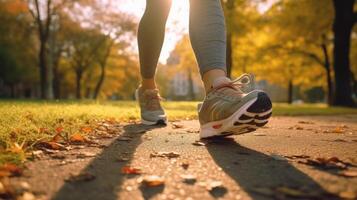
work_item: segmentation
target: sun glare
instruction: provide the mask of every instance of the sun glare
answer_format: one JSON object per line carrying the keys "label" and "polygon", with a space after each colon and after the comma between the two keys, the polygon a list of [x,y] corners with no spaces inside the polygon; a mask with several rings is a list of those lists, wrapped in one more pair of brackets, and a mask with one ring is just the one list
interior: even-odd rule
{"label": "sun glare", "polygon": [[[189,0],[173,0],[173,2],[169,18],[167,23],[167,27],[165,40],[160,59],[161,63],[165,64],[168,57],[169,57],[170,53],[174,48],[176,44],[182,37],[186,33],[188,33],[189,9]],[[146,0],[120,0],[118,7],[120,10],[134,15],[139,19],[142,15],[145,9]]]}

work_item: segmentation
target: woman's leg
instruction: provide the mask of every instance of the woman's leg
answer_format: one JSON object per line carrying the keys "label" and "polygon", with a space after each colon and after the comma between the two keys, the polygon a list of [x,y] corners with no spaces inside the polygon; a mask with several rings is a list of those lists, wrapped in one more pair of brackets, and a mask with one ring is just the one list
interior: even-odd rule
{"label": "woman's leg", "polygon": [[163,43],[165,34],[165,27],[168,15],[170,10],[171,4],[171,0],[146,0],[146,9],[144,14],[140,22],[138,32],[139,57],[140,59],[140,67],[142,79],[142,89],[155,89],[156,87],[154,79],[155,73]]}
{"label": "woman's leg", "polygon": [[252,77],[248,75],[244,75],[238,79],[232,81],[226,77],[226,41],[225,20],[220,0],[191,0],[190,23],[190,30],[191,42],[196,55],[203,81],[206,89],[207,95],[199,110],[199,119],[201,127],[200,133],[200,137],[204,138],[216,136],[223,136],[231,134],[240,134],[250,132],[258,128],[263,126],[267,123],[272,111],[272,105],[268,96],[263,91],[251,89],[254,87],[254,82]]}
{"label": "woman's leg", "polygon": [[207,92],[209,91],[215,79],[226,76],[226,31],[224,15],[220,0],[190,0],[190,35],[191,43],[197,59],[203,81]]}

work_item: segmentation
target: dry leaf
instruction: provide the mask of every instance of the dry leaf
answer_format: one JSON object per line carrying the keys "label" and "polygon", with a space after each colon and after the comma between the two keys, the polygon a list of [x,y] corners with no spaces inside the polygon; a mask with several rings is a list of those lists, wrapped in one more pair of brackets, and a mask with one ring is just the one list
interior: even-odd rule
{"label": "dry leaf", "polygon": [[93,131],[91,127],[82,127],[81,130],[82,132],[87,133],[91,133]]}
{"label": "dry leaf", "polygon": [[58,127],[56,128],[55,129],[55,130],[57,134],[62,132],[64,129],[63,127]]}
{"label": "dry leaf", "polygon": [[172,128],[175,129],[179,129],[184,127],[182,124],[172,123]]}
{"label": "dry leaf", "polygon": [[264,133],[263,133],[256,132],[252,134],[255,136],[266,136],[266,134]]}
{"label": "dry leaf", "polygon": [[64,139],[60,132],[58,132],[51,140],[51,142],[56,142],[57,143],[64,140]]}
{"label": "dry leaf", "polygon": [[53,142],[49,141],[51,142],[41,142],[36,145],[36,146],[40,148],[42,147],[47,149],[58,150],[63,150],[65,149],[64,145],[60,144],[56,142]]}
{"label": "dry leaf", "polygon": [[203,142],[199,141],[194,141],[196,142],[192,143],[193,145],[198,146],[203,146],[207,145]]}
{"label": "dry leaf", "polygon": [[186,175],[181,175],[181,177],[185,183],[190,184],[194,184],[196,181],[196,176],[195,176],[191,174],[184,174]]}
{"label": "dry leaf", "polygon": [[136,175],[142,174],[141,169],[132,167],[130,166],[124,166],[121,170],[122,175],[123,174],[127,174]]}
{"label": "dry leaf", "polygon": [[71,143],[82,144],[86,142],[87,142],[86,138],[82,135],[80,133],[76,133],[72,135],[69,140],[70,140]]}
{"label": "dry leaf", "polygon": [[314,124],[314,122],[308,121],[300,121],[297,123],[304,124]]}
{"label": "dry leaf", "polygon": [[72,174],[71,173],[70,177],[65,180],[65,181],[72,182],[76,182],[91,181],[95,179],[96,177],[92,174],[88,172],[83,172],[81,173],[76,175]]}
{"label": "dry leaf", "polygon": [[154,175],[150,175],[152,176],[146,176],[142,179],[141,183],[145,186],[150,187],[154,187],[164,185],[164,179],[162,177]]}
{"label": "dry leaf", "polygon": [[357,171],[353,170],[346,170],[348,171],[343,171],[338,173],[339,175],[347,177],[357,177]]}
{"label": "dry leaf", "polygon": [[23,170],[21,168],[14,164],[8,163],[6,163],[1,166],[0,167],[0,177],[18,176],[21,176],[23,172]]}
{"label": "dry leaf", "polygon": [[180,156],[180,154],[176,152],[153,152],[155,153],[151,153],[150,156],[151,157],[166,157],[170,159],[172,158],[176,158]]}
{"label": "dry leaf", "polygon": [[186,160],[185,162],[182,162],[181,165],[185,170],[187,170],[189,166],[189,164]]}

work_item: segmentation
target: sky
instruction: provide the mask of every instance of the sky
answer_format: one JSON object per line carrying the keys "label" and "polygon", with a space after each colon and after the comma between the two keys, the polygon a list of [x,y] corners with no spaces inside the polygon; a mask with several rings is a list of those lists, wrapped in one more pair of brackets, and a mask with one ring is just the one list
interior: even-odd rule
{"label": "sky", "polygon": [[[173,4],[171,10],[167,24],[165,41],[162,50],[161,55],[159,61],[164,64],[165,64],[168,57],[169,57],[170,53],[174,48],[177,42],[181,39],[183,35],[188,33],[189,13],[189,0],[173,0]],[[127,13],[132,14],[139,20],[144,12],[145,8],[146,0],[118,0],[118,9]],[[277,0],[269,0],[264,3],[259,4],[258,8],[261,12],[265,12]],[[103,0],[101,1],[107,1]]]}

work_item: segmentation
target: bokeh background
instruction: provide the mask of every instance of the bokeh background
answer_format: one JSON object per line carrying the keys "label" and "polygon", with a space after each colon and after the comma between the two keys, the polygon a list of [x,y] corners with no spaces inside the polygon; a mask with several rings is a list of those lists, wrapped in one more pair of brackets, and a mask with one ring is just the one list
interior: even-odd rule
{"label": "bokeh background", "polygon": [[[145,0],[0,0],[0,98],[33,99],[83,99],[132,100],[134,91],[140,82],[136,36],[137,25],[145,8]],[[357,25],[357,3],[353,0],[223,0],[222,4],[226,15],[228,46],[228,60],[229,75],[233,78],[247,72],[255,74],[258,87],[267,91],[275,102],[301,103],[310,102],[326,103],[332,105],[353,106],[357,96]],[[167,26],[166,38],[158,68],[157,80],[163,96],[169,100],[203,100],[203,90],[194,55],[192,51],[188,35],[189,4],[188,0],[173,0],[173,5]]]}

